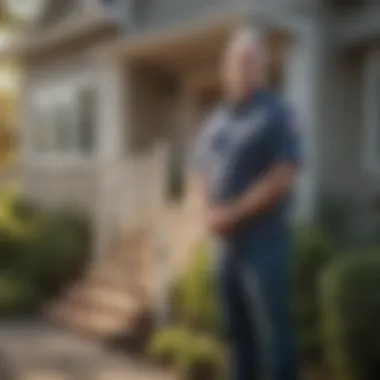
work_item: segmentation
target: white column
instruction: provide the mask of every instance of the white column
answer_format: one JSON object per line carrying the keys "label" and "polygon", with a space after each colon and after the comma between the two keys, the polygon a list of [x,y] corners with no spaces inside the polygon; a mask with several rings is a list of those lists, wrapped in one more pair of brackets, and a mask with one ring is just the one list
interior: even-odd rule
{"label": "white column", "polygon": [[122,161],[125,144],[128,129],[128,101],[127,97],[128,91],[128,79],[126,67],[122,62],[104,59],[101,63],[99,70],[99,104],[98,115],[96,156],[97,162],[97,187],[96,191],[97,201],[95,213],[95,250],[98,257],[107,253],[110,248],[109,245],[117,231],[114,231],[115,226],[118,222],[118,216],[115,208],[118,201],[117,196],[121,191],[116,192],[115,186],[118,186],[118,170]]}
{"label": "white column", "polygon": [[98,113],[98,146],[97,157],[102,163],[119,159],[123,151],[127,125],[126,126],[128,111],[128,101],[127,97],[128,89],[128,78],[126,66],[121,63],[111,60],[102,64],[99,75],[101,76],[99,90],[100,88],[100,97]]}
{"label": "white column", "polygon": [[321,77],[323,61],[323,53],[321,37],[318,28],[313,28],[311,23],[308,28],[303,30],[288,49],[286,56],[286,60],[284,70],[284,96],[296,110],[303,146],[303,166],[299,179],[295,215],[296,219],[307,222],[312,220],[315,216],[320,157],[319,140],[319,133],[321,133],[321,109],[320,105],[321,83]]}

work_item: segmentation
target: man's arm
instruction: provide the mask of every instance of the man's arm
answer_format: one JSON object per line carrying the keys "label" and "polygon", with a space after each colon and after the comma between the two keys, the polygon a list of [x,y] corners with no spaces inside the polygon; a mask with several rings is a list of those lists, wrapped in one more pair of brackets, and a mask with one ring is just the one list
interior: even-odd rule
{"label": "man's arm", "polygon": [[297,172],[298,167],[291,163],[279,163],[270,169],[258,183],[254,184],[247,190],[245,194],[236,200],[232,206],[233,208],[232,212],[235,214],[235,219],[239,221],[248,217],[256,215],[266,211],[275,206],[275,205],[293,186]]}
{"label": "man's arm", "polygon": [[267,171],[260,180],[251,185],[244,194],[227,205],[222,205],[210,210],[209,217],[209,227],[213,232],[221,234],[228,234],[239,223],[245,219],[267,211],[278,203],[281,199],[293,186],[298,169],[300,156],[298,135],[294,126],[294,120],[289,112],[285,113],[281,112],[270,131],[268,138],[272,157],[272,161]]}

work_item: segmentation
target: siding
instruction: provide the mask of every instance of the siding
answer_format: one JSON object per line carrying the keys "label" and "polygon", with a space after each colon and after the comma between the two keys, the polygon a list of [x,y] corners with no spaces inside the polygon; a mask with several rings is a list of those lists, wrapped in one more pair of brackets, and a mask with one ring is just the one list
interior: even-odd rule
{"label": "siding", "polygon": [[96,83],[97,79],[98,67],[89,53],[81,53],[66,57],[59,57],[54,61],[40,62],[36,65],[27,67],[23,82],[21,98],[21,112],[22,150],[22,177],[24,189],[27,196],[42,202],[68,202],[81,204],[84,209],[92,210],[96,197],[88,197],[93,191],[96,180],[96,171],[93,164],[89,161],[65,163],[58,160],[54,163],[47,159],[36,156],[33,150],[33,122],[34,118],[33,99],[38,90],[45,87],[50,89],[53,97],[55,91],[59,92],[62,84],[70,84],[74,86],[78,84],[78,79],[87,76],[88,80]]}
{"label": "siding", "polygon": [[[299,10],[312,9],[316,6],[317,2],[316,0],[219,0],[155,0],[146,2],[152,7],[147,13],[147,18],[140,23],[136,22],[137,32],[151,31],[194,20],[231,12],[252,12],[256,9],[273,9],[279,11],[280,8],[287,10],[291,10],[295,9]],[[129,17],[130,20],[135,17]]]}

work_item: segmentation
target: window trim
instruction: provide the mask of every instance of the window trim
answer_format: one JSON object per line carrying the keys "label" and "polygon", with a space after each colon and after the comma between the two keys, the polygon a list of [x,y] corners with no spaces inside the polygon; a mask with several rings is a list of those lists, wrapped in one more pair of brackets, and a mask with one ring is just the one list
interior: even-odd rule
{"label": "window trim", "polygon": [[380,50],[376,49],[368,53],[365,64],[363,97],[364,125],[365,136],[364,141],[364,152],[365,168],[368,173],[373,176],[380,177],[380,112],[379,107],[380,101],[379,97],[380,93]]}
{"label": "window trim", "polygon": [[[83,78],[82,80],[77,78],[68,84],[58,83],[47,85],[39,87],[33,95],[33,113],[37,113],[54,106],[55,107],[60,103],[70,110],[70,118],[73,126],[69,132],[71,143],[70,149],[64,150],[56,149],[55,151],[45,152],[37,151],[35,143],[35,131],[34,127],[31,139],[31,145],[32,159],[33,163],[49,167],[59,165],[74,165],[79,164],[84,165],[93,163],[96,159],[98,125],[95,125],[95,130],[94,145],[90,154],[81,150],[79,145],[79,141],[80,105],[78,101],[78,97],[83,87],[97,88],[97,84],[93,78]],[[34,124],[36,119],[41,119],[33,116]],[[95,120],[99,119],[96,114]]]}

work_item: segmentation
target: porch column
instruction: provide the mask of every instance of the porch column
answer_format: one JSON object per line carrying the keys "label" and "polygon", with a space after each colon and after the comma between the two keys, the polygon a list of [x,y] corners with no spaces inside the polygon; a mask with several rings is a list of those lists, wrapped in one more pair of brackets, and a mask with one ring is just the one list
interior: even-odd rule
{"label": "porch column", "polygon": [[128,112],[127,106],[128,106],[127,92],[128,88],[128,72],[126,68],[122,63],[111,60],[105,60],[101,68],[100,73],[101,79],[99,89],[99,111],[97,156],[100,162],[104,163],[120,159],[122,155],[126,136],[125,130]]}
{"label": "porch column", "polygon": [[322,39],[317,24],[308,19],[304,26],[299,29],[295,39],[289,47],[286,56],[284,71],[284,95],[294,108],[297,116],[301,136],[303,143],[303,168],[299,178],[295,214],[296,221],[309,222],[315,218],[317,194],[319,175],[320,152],[319,145],[319,136],[321,125],[321,110],[320,103],[322,86],[321,85],[323,59]]}
{"label": "porch column", "polygon": [[194,171],[192,165],[195,141],[201,128],[199,117],[200,108],[197,99],[199,89],[195,88],[190,81],[183,87],[182,110],[182,123],[183,142],[186,155],[186,159],[184,167],[185,183],[185,189],[184,208],[186,224],[187,241],[190,247],[190,242],[195,243],[205,236],[206,230],[204,223],[204,206],[203,197],[198,187],[197,189],[197,183],[194,179]]}
{"label": "porch column", "polygon": [[193,152],[194,140],[195,140],[198,128],[197,123],[197,111],[198,113],[196,98],[196,93],[188,81],[183,83],[182,92],[181,110],[180,114],[181,122],[180,121],[181,129],[181,135],[182,147],[185,153],[184,171],[185,179],[186,196],[191,187],[191,177],[192,169],[191,164]]}
{"label": "porch column", "polygon": [[95,214],[95,250],[97,257],[106,254],[109,249],[113,237],[117,233],[115,223],[117,223],[117,218],[115,209],[117,200],[115,194],[115,186],[119,186],[117,178],[126,142],[128,121],[128,73],[124,65],[120,62],[104,58],[101,63],[99,71],[99,100],[97,134],[96,166],[97,184],[96,194],[97,200]]}

